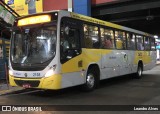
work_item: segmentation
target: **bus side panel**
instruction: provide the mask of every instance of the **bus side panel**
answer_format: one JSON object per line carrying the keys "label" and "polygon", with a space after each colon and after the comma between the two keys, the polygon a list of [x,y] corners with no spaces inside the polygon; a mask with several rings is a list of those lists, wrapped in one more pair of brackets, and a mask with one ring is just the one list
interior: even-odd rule
{"label": "bus side panel", "polygon": [[149,70],[153,68],[156,64],[156,56],[155,51],[144,51],[144,71],[147,70]]}
{"label": "bus side panel", "polygon": [[75,57],[71,59],[63,64],[62,65],[62,88],[71,87],[76,85],[80,85],[80,84],[84,83],[84,75],[82,73],[83,66],[79,66],[78,64],[82,64],[79,62],[82,62],[82,54],[80,55]]}
{"label": "bus side panel", "polygon": [[137,72],[138,65],[139,61],[142,61],[144,66],[144,57],[145,59],[144,55],[144,51],[135,51],[134,62],[133,63],[136,69],[135,68],[136,71],[134,72]]}
{"label": "bus side panel", "polygon": [[127,57],[128,61],[128,66],[130,70],[129,74],[134,73],[137,71],[137,65],[138,64],[134,63],[136,56],[134,55],[136,55],[135,51],[129,50],[127,51],[128,59]]}
{"label": "bus side panel", "polygon": [[101,66],[101,50],[97,49],[82,49],[82,51],[81,55],[77,56],[78,57],[73,58],[66,62],[67,63],[62,64],[62,88],[63,88],[79,85],[84,84],[86,81],[86,76],[88,68],[90,64],[98,64],[98,66]]}
{"label": "bus side panel", "polygon": [[116,54],[116,52],[117,51],[113,50],[102,49],[102,59],[101,63],[102,61],[101,74],[101,79],[104,79],[116,76],[120,75],[119,74],[119,66],[118,68],[119,63],[118,59],[119,59]]}
{"label": "bus side panel", "polygon": [[138,62],[141,61],[143,62],[143,69],[144,71],[152,69],[156,64],[156,56],[155,51],[137,51],[135,52],[134,65],[138,67]]}

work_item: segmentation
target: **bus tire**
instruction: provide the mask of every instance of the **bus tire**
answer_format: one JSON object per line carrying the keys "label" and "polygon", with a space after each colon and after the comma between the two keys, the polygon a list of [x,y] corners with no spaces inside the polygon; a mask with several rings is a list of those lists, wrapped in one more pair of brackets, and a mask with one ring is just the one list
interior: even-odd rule
{"label": "bus tire", "polygon": [[139,63],[137,68],[137,72],[135,74],[135,78],[140,79],[142,76],[143,69],[143,65],[140,63]]}
{"label": "bus tire", "polygon": [[97,86],[99,82],[98,73],[94,68],[95,67],[93,67],[89,69],[86,76],[86,82],[83,86],[83,90],[86,91],[90,91],[94,90]]}

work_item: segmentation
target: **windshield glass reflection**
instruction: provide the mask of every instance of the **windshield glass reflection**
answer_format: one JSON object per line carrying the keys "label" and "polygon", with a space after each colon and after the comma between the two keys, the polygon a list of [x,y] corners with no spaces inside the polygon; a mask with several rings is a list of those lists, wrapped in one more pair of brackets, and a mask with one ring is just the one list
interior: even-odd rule
{"label": "windshield glass reflection", "polygon": [[12,54],[11,59],[13,63],[30,64],[44,63],[45,62],[51,59],[55,56],[56,46],[56,26],[44,26],[42,27],[38,26],[40,27],[26,28],[19,28],[15,29],[13,33]]}

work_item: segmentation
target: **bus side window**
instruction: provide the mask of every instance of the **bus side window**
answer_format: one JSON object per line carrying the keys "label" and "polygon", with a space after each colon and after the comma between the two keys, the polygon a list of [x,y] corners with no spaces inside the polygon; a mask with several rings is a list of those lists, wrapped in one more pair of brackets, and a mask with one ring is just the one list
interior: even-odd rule
{"label": "bus side window", "polygon": [[115,31],[115,34],[116,46],[117,49],[126,49],[126,41],[125,32],[117,31]]}
{"label": "bus side window", "polygon": [[115,48],[114,41],[113,30],[108,29],[100,28],[101,35],[102,47],[102,48],[107,49],[111,49]]}
{"label": "bus side window", "polygon": [[88,48],[99,48],[100,46],[100,42],[98,32],[98,27],[97,26],[93,26],[84,24],[83,26],[84,32],[85,47]]}
{"label": "bus side window", "polygon": [[128,44],[127,45],[129,50],[135,50],[136,45],[135,44],[135,35],[130,33],[127,33],[127,40]]}
{"label": "bus side window", "polygon": [[149,37],[144,37],[145,50],[150,50],[150,42]]}
{"label": "bus side window", "polygon": [[137,41],[137,50],[144,50],[144,46],[143,37],[144,36],[136,35]]}
{"label": "bus side window", "polygon": [[151,50],[154,51],[155,51],[156,47],[155,43],[155,39],[151,37],[150,38],[151,46]]}

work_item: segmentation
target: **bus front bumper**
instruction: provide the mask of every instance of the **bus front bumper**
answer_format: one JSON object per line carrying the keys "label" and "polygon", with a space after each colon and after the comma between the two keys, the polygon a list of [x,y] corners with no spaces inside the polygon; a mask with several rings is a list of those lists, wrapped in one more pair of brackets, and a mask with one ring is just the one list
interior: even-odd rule
{"label": "bus front bumper", "polygon": [[39,78],[38,79],[34,78],[19,78],[9,75],[9,84],[12,86],[20,86],[26,88],[31,88],[46,89],[52,89],[54,90],[61,89],[61,84],[62,76],[60,74],[56,74],[54,75],[49,77]]}

